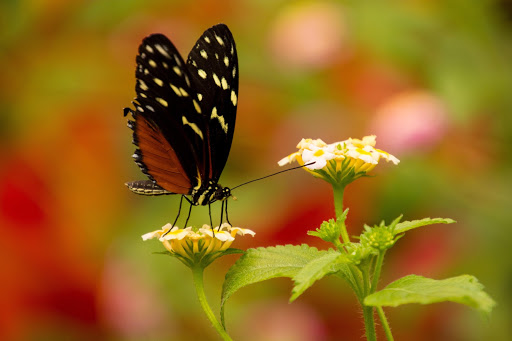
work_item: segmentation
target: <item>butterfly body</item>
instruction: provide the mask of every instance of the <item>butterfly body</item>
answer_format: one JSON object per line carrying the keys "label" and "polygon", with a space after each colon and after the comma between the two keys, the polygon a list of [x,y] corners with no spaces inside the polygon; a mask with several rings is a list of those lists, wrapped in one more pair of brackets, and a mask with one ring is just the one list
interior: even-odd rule
{"label": "butterfly body", "polygon": [[182,194],[193,205],[208,205],[216,201],[223,201],[232,194],[229,188],[221,186],[218,182],[228,157],[234,132],[238,99],[238,63],[235,42],[227,26],[220,24],[206,30],[193,47],[185,63],[180,54],[168,38],[161,34],[154,34],[145,38],[139,48],[139,52],[136,58],[136,90],[137,96],[133,102],[135,109],[125,108],[125,116],[131,113],[132,119],[128,121],[128,125],[133,131],[133,143],[138,147],[132,157],[149,180],[140,180],[126,183],[129,189],[138,194],[149,195]]}
{"label": "butterfly body", "polygon": [[210,181],[208,184],[204,184],[197,189],[194,189],[191,194],[191,200],[194,205],[206,205],[213,202],[223,200],[231,196],[231,192],[228,187],[224,187],[214,181]]}

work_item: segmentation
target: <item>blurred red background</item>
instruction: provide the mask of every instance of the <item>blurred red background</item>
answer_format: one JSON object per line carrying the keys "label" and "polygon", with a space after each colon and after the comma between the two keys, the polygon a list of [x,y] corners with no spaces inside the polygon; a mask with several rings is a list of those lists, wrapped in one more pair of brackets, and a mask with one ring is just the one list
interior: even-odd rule
{"label": "blurred red background", "polygon": [[[140,236],[174,219],[179,198],[134,196],[122,183],[144,178],[130,157],[134,149],[122,110],[134,97],[135,54],[143,37],[156,31],[168,35],[184,56],[204,30],[220,21],[229,25],[237,43],[241,75],[237,124],[232,151],[220,183],[230,187],[279,170],[276,161],[293,152],[301,137],[322,138],[326,143],[376,133],[378,146],[401,159],[399,166],[378,166],[375,177],[362,179],[348,187],[345,197],[351,234],[357,235],[363,225],[389,221],[402,213],[407,220],[438,216],[455,218],[459,224],[435,226],[409,233],[387,256],[381,286],[409,273],[439,278],[468,273],[476,275],[499,304],[488,323],[471,309],[450,304],[426,306],[409,305],[387,311],[396,340],[503,340],[512,338],[510,315],[512,307],[511,224],[512,194],[510,144],[512,137],[511,7],[507,1],[432,0],[375,2],[339,1],[146,1],[44,1],[5,1],[0,4],[0,253],[0,340],[218,340],[199,308],[188,270],[177,262],[151,253],[162,249],[158,242],[142,242]],[[359,340],[363,334],[362,314],[346,285],[331,277],[315,285],[293,304],[287,304],[292,282],[284,278],[241,289],[227,304],[227,325],[236,340]],[[239,200],[230,203],[230,221],[258,233],[234,245],[241,248],[305,242],[323,249],[328,246],[305,234],[334,215],[330,187],[300,170],[240,188],[235,194]],[[207,295],[217,312],[223,276],[236,257],[230,255],[213,264],[206,272]],[[208,220],[207,209],[195,208],[191,223],[201,224]]]}

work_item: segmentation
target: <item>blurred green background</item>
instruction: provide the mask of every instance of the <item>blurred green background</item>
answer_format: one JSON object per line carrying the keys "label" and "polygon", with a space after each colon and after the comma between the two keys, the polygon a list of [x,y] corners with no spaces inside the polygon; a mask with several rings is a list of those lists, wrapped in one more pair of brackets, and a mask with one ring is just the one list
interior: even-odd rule
{"label": "blurred green background", "polygon": [[[237,125],[231,154],[220,183],[229,187],[280,170],[276,161],[293,152],[301,137],[322,138],[326,143],[376,133],[378,146],[401,159],[399,166],[378,166],[375,177],[360,180],[348,187],[344,203],[350,208],[349,232],[358,235],[363,223],[373,224],[404,214],[404,220],[445,216],[458,220],[457,225],[441,225],[411,232],[388,254],[381,286],[409,273],[441,278],[467,273],[476,275],[499,304],[488,322],[471,309],[448,303],[428,306],[409,305],[387,310],[396,340],[511,340],[512,303],[511,182],[512,102],[511,34],[512,4],[509,0],[321,1],[135,1],[2,0],[0,10],[0,340],[218,340],[195,299],[190,272],[177,261],[151,253],[163,249],[157,241],[142,242],[140,236],[174,220],[179,198],[135,196],[122,183],[144,178],[130,157],[134,149],[122,110],[134,98],[135,53],[143,37],[154,32],[166,33],[185,56],[204,29],[222,21],[230,27],[237,43],[240,67],[240,87]],[[291,287],[290,280],[275,280],[242,289],[227,303],[227,326],[236,340],[360,340],[363,333],[362,314],[346,285],[333,278],[316,284],[292,305],[287,303]],[[236,225],[257,231],[255,238],[243,238],[233,246],[242,248],[291,243],[328,247],[305,233],[334,215],[330,186],[299,170],[240,188],[230,206],[230,220]],[[223,276],[237,256],[228,256],[206,269],[207,295],[217,312]],[[191,222],[198,225],[208,221],[207,208],[195,208]]]}

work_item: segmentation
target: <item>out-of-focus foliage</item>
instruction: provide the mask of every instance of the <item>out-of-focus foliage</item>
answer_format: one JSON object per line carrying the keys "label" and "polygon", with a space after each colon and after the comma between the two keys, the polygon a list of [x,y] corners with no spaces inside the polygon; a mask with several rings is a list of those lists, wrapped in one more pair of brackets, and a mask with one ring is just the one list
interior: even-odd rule
{"label": "out-of-focus foliage", "polygon": [[[141,38],[156,31],[167,34],[185,56],[203,30],[221,21],[227,24],[235,35],[240,63],[240,90],[237,126],[231,154],[220,183],[229,187],[279,170],[277,164],[303,136],[331,141],[376,134],[379,146],[401,159],[400,166],[379,169],[377,177],[359,180],[347,188],[344,202],[350,209],[348,220],[349,232],[358,235],[364,223],[372,224],[404,214],[406,221],[429,216],[451,217],[459,223],[411,232],[390,251],[381,287],[410,272],[438,279],[468,273],[477,276],[498,304],[487,324],[474,312],[448,304],[420,307],[404,306],[388,313],[397,340],[503,340],[511,338],[512,295],[511,224],[512,191],[510,147],[512,136],[511,6],[506,0],[327,1],[144,1],[140,0],[90,1],[1,1],[0,5],[0,270],[0,340],[62,339],[183,340],[216,339],[194,296],[190,274],[181,264],[151,253],[161,250],[159,243],[143,243],[139,236],[175,219],[178,197],[135,197],[122,183],[143,176],[130,158],[133,148],[122,110],[134,98],[134,60]],[[236,340],[331,340],[342,334],[348,339],[360,339],[362,324],[354,300],[340,281],[333,279],[316,285],[289,306],[290,283],[281,280],[243,289],[230,299],[225,321]],[[306,234],[334,215],[328,186],[299,171],[236,189],[237,201],[230,202],[230,221],[258,233],[239,248],[318,241]],[[236,257],[231,255],[207,269],[207,294],[218,309],[222,278]],[[194,208],[192,224],[208,223],[208,209]]]}

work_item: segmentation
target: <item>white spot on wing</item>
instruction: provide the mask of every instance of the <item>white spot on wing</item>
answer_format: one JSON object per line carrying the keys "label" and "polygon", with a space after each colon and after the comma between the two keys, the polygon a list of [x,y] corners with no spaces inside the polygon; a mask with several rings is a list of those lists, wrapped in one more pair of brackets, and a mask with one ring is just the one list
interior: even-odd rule
{"label": "white spot on wing", "polygon": [[171,83],[170,84],[170,85],[173,90],[176,94],[177,95],[181,97],[182,95],[179,88],[175,86]]}
{"label": "white spot on wing", "polygon": [[196,111],[200,114],[201,114],[201,109],[198,103],[193,99],[193,103]]}
{"label": "white spot on wing", "polygon": [[174,66],[173,69],[174,72],[179,76],[181,76],[182,73],[180,68],[178,66]]}
{"label": "white spot on wing", "polygon": [[227,88],[229,87],[227,82],[225,78],[223,76],[221,80],[222,88],[225,90],[229,89]]}
{"label": "white spot on wing", "polygon": [[142,90],[147,91],[148,89],[148,87],[143,80],[139,80],[139,86]]}
{"label": "white spot on wing", "polygon": [[235,78],[236,74],[236,67],[234,67],[232,73],[233,78]]}
{"label": "white spot on wing", "polygon": [[227,68],[229,65],[229,59],[226,55],[224,58],[224,63],[226,66]]}
{"label": "white spot on wing", "polygon": [[160,53],[161,54],[167,58],[171,58],[170,56],[164,48],[160,44],[156,44],[155,46],[156,48]]}
{"label": "white spot on wing", "polygon": [[219,44],[222,46],[224,45],[224,42],[221,37],[217,36],[216,34],[215,37]]}
{"label": "white spot on wing", "polygon": [[163,86],[163,81],[158,78],[153,78],[153,80],[157,85],[162,86]]}
{"label": "white spot on wing", "polygon": [[202,94],[197,93],[199,94],[197,94],[198,96],[199,101],[201,101],[203,97]]}
{"label": "white spot on wing", "polygon": [[232,90],[231,93],[231,100],[234,106],[238,105],[237,104],[237,96],[234,90]]}
{"label": "white spot on wing", "polygon": [[189,125],[198,136],[203,140],[203,135],[201,131],[198,126],[194,123],[189,123],[185,116],[182,116],[182,119],[183,125]]}
{"label": "white spot on wing", "polygon": [[164,67],[164,68],[168,69],[168,64],[164,62],[162,62],[162,64]]}
{"label": "white spot on wing", "polygon": [[175,54],[174,53],[174,58],[176,62],[177,65],[180,66],[181,66],[181,62],[179,57]]}
{"label": "white spot on wing", "polygon": [[187,97],[188,95],[188,94],[184,89],[180,87],[179,89],[181,93],[182,96]]}
{"label": "white spot on wing", "polygon": [[206,79],[207,75],[207,74],[204,70],[200,69],[198,69],[198,74],[201,78]]}
{"label": "white spot on wing", "polygon": [[207,43],[210,43],[210,41],[209,37],[206,36],[204,39]]}
{"label": "white spot on wing", "polygon": [[163,99],[158,97],[154,98],[161,104],[165,107],[169,106],[168,105],[167,101],[166,101]]}
{"label": "white spot on wing", "polygon": [[228,126],[223,116],[219,116],[217,113],[217,110],[215,106],[212,110],[211,116],[211,120],[217,118],[221,127],[226,134],[228,130]]}
{"label": "white spot on wing", "polygon": [[221,86],[220,79],[218,77],[214,72],[213,74],[213,78],[216,84],[216,85],[220,87]]}
{"label": "white spot on wing", "polygon": [[155,112],[154,108],[152,106],[148,105],[146,105],[146,108],[152,111],[153,112]]}
{"label": "white spot on wing", "polygon": [[205,59],[209,58],[208,57],[207,52],[205,50],[201,50],[200,53],[201,56]]}
{"label": "white spot on wing", "polygon": [[152,47],[148,45],[146,45],[146,50],[151,53],[154,53],[154,51]]}

